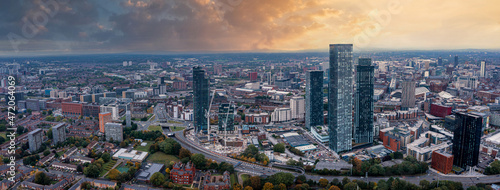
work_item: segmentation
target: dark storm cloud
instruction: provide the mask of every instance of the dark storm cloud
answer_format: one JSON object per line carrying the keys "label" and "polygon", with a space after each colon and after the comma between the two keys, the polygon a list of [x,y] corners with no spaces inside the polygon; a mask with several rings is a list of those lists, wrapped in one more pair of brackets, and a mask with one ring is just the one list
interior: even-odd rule
{"label": "dark storm cloud", "polygon": [[[271,49],[279,42],[298,38],[309,30],[314,30],[325,26],[314,21],[316,17],[333,16],[324,12],[340,15],[340,11],[322,9],[320,0],[306,0],[302,1],[292,0],[192,0],[113,0],[106,1],[94,0],[66,0],[62,2],[55,0],[36,0],[32,1],[16,0],[5,0],[0,2],[0,36],[4,37],[0,42],[0,51],[12,51],[13,47],[8,34],[15,34],[23,38],[13,40],[19,43],[19,51],[54,50],[74,51],[97,50],[107,50],[202,51],[221,51]],[[45,21],[39,15],[44,12],[48,15],[46,23],[36,26],[36,35],[30,36],[23,35],[22,31],[26,24],[23,17],[32,22],[34,15],[38,15],[37,19]],[[312,7],[318,11],[301,14],[293,13],[308,10]],[[286,21],[285,17],[291,17]]]}

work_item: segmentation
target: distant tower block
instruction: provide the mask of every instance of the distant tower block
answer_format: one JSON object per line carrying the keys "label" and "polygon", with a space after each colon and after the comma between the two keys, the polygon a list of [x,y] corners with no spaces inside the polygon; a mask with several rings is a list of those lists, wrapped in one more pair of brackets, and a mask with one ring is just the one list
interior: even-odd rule
{"label": "distant tower block", "polygon": [[126,111],[126,127],[131,127],[131,115],[130,111]]}

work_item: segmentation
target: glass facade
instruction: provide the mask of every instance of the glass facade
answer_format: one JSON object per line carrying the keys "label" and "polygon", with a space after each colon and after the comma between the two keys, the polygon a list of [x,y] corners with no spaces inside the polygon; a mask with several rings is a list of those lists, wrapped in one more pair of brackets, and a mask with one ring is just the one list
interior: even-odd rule
{"label": "glass facade", "polygon": [[193,124],[197,132],[205,132],[207,129],[207,119],[205,115],[206,111],[208,111],[209,105],[209,80],[205,76],[205,71],[200,67],[193,67],[193,99],[194,97],[193,103],[194,113]]}
{"label": "glass facade", "polygon": [[[228,130],[227,131],[232,133],[235,130],[234,125],[234,118],[235,106],[231,104],[231,105],[228,103],[224,103],[219,106],[218,121],[218,129],[220,132],[224,132],[224,130]],[[225,124],[227,119],[227,124],[228,125],[224,126],[224,122]]]}
{"label": "glass facade", "polygon": [[305,123],[307,129],[311,130],[311,126],[324,125],[323,112],[323,71],[308,71],[306,74],[306,95],[305,102],[306,100],[305,106],[306,110]]}
{"label": "glass facade", "polygon": [[455,112],[455,125],[453,141],[453,155],[454,157],[453,164],[460,167],[464,168],[468,166],[474,166],[478,164],[478,160],[480,147],[480,143],[482,131],[483,118],[479,115],[471,113],[461,112]]}
{"label": "glass facade", "polygon": [[360,59],[359,58],[359,63],[356,68],[356,80],[357,88],[355,97],[356,101],[355,112],[355,125],[354,138],[356,143],[373,143],[373,112],[374,106],[373,102],[374,86],[374,66],[371,66],[371,59],[367,58]]}
{"label": "glass facade", "polygon": [[328,120],[330,141],[329,145],[332,150],[337,152],[346,151],[352,149],[352,129],[353,117],[352,113],[353,105],[352,107],[353,99],[353,44],[330,44],[330,60],[329,87],[328,91],[329,109]]}

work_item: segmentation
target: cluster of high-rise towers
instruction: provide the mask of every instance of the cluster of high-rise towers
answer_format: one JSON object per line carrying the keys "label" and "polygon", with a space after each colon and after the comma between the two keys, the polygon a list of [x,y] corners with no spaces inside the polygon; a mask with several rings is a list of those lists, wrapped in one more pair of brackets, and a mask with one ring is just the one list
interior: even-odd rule
{"label": "cluster of high-rise towers", "polygon": [[[374,79],[374,66],[371,65],[371,59],[367,58],[360,58],[359,63],[356,68],[357,73],[356,82],[357,86],[355,96],[353,96],[353,69],[354,65],[353,60],[353,44],[331,44],[329,54],[330,54],[328,92],[328,114],[329,144],[331,149],[337,152],[344,151],[352,149],[353,134],[356,143],[369,143],[373,142],[373,101]],[[323,71],[313,70],[306,72],[306,113],[305,122],[308,129],[312,127],[324,125],[323,112]],[[194,67],[193,70],[194,126],[198,133],[207,130],[207,121],[205,115],[209,107],[209,79],[206,78],[203,70],[199,67]],[[356,102],[354,121],[354,132],[353,129],[353,98]]]}
{"label": "cluster of high-rise towers", "polygon": [[[346,151],[352,149],[352,144],[353,140],[357,143],[373,143],[373,102],[374,80],[374,66],[371,65],[371,59],[367,58],[360,58],[356,67],[356,82],[357,86],[354,96],[353,83],[354,74],[353,45],[351,44],[331,44],[329,53],[330,57],[328,83],[328,114],[329,144],[330,148],[337,152]],[[310,130],[314,127],[324,125],[323,114],[323,71],[312,70],[306,72],[306,127]],[[353,104],[355,100],[354,115],[353,121]]]}

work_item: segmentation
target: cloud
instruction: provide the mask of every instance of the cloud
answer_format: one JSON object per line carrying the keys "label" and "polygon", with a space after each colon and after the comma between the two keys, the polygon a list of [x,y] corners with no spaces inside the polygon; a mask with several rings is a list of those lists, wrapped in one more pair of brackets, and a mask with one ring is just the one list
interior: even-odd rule
{"label": "cloud", "polygon": [[[493,0],[483,0],[479,2],[469,2],[446,0],[439,3],[428,0],[365,0],[359,1],[337,0],[160,0],[111,0],[107,1],[93,0],[75,0],[58,4],[59,8],[56,15],[50,17],[45,25],[37,27],[39,31],[35,36],[27,38],[27,43],[19,46],[19,50],[24,51],[60,50],[69,51],[98,51],[102,50],[123,51],[250,51],[283,50],[326,49],[329,43],[353,43],[356,36],[371,32],[365,48],[396,48],[419,49],[446,48],[498,48],[500,40],[497,36],[500,29],[500,23],[496,15],[500,10],[499,3]],[[7,37],[8,33],[14,33],[22,36],[23,18],[29,19],[40,12],[46,12],[52,7],[41,4],[50,0],[25,1],[21,0],[6,0],[0,2],[0,51],[14,51]],[[395,3],[399,6],[399,12],[390,14],[390,21],[374,32],[379,21],[369,15],[372,11],[388,12]]]}

